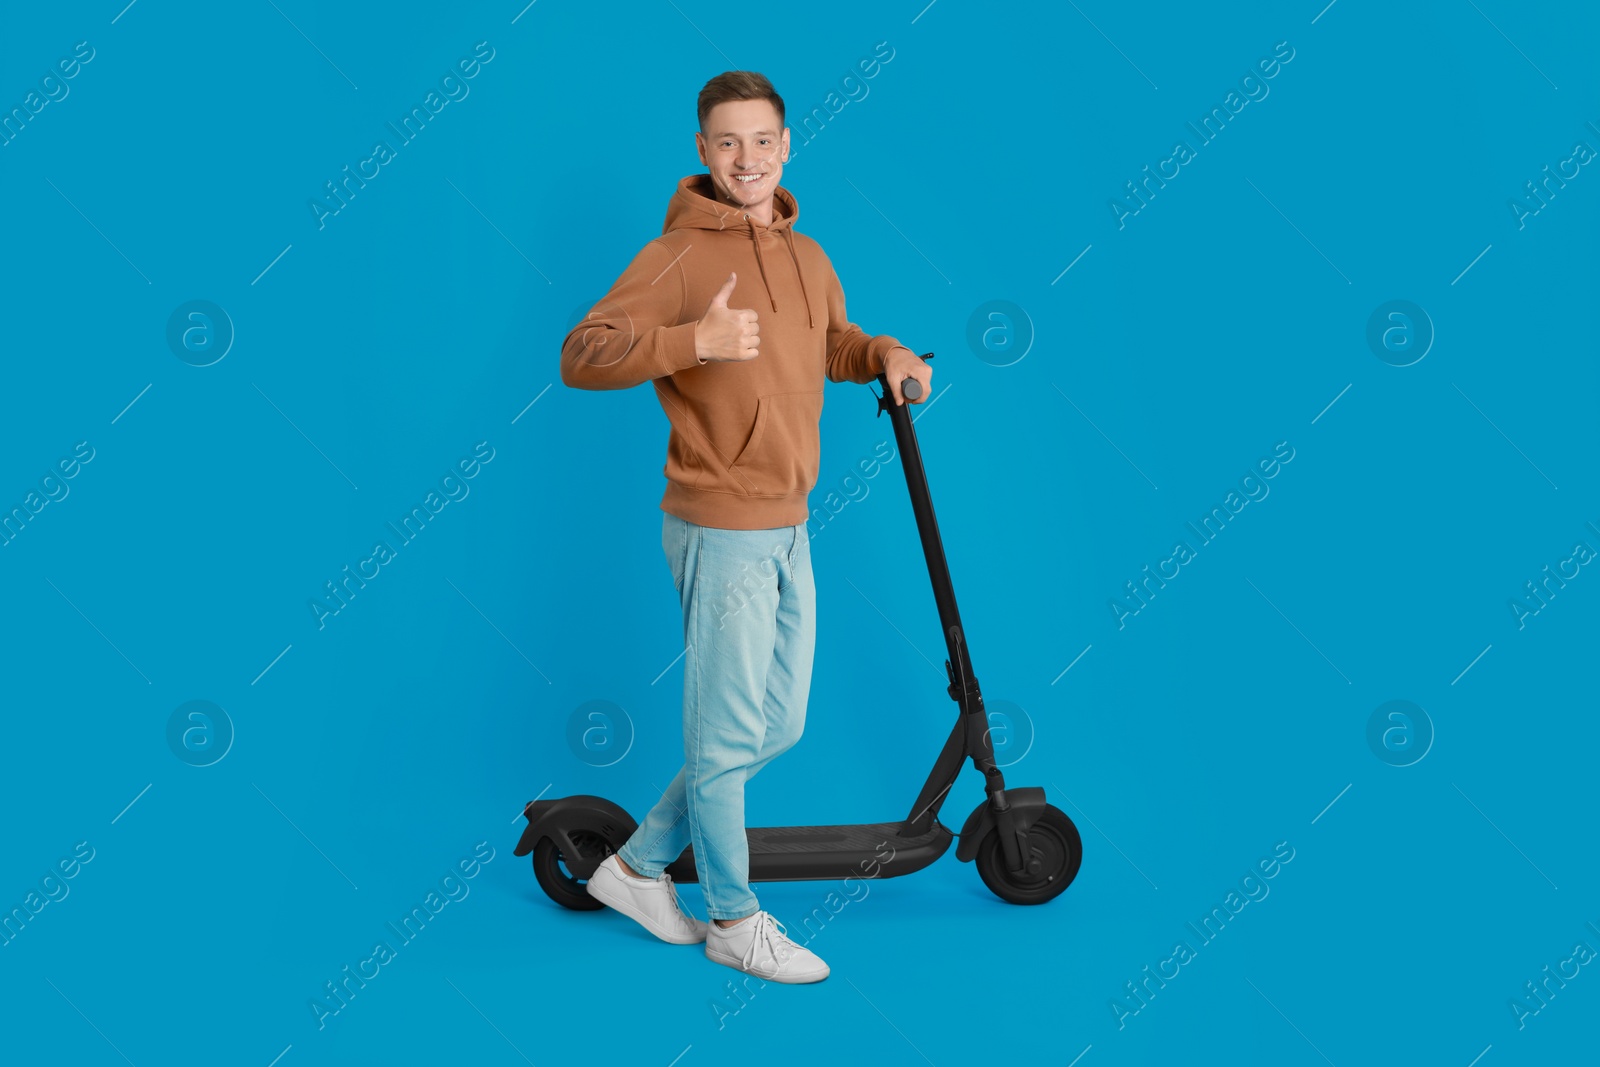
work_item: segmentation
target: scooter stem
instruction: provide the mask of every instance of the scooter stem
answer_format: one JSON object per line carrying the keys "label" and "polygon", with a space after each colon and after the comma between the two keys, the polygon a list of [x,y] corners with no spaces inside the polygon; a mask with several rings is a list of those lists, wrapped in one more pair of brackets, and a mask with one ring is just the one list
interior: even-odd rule
{"label": "scooter stem", "polygon": [[[890,415],[939,615],[941,626],[952,663],[961,664],[967,669],[955,673],[951,680],[953,686],[957,677],[963,677],[975,692],[976,682],[972,678],[969,661],[962,664],[965,649],[959,613],[927,481],[926,474],[909,411],[910,404],[896,404],[885,375],[881,372],[876,376],[883,393],[878,399],[879,414],[886,412]],[[926,353],[919,357],[926,361],[933,358],[934,353]]]}
{"label": "scooter stem", "polygon": [[[1001,828],[1008,830],[1011,822],[1003,774],[994,761],[986,711],[973,669],[931,498],[925,470],[907,404],[896,404],[884,373],[876,375],[883,393],[878,399],[880,416],[886,410],[890,414],[949,657],[945,663],[949,682],[947,693],[960,705],[962,716],[946,746],[947,752],[960,736],[968,755],[984,777],[989,803]],[[931,780],[910,818],[918,826],[929,810],[936,811],[959,769],[959,762],[950,767],[943,753],[939,762],[950,770],[950,779],[941,784]],[[1015,871],[1021,863],[1013,834],[1001,833],[1002,847],[1008,865]],[[912,377],[903,381],[917,385],[912,397],[920,396],[920,384]],[[924,353],[920,358],[930,360],[934,353]]]}

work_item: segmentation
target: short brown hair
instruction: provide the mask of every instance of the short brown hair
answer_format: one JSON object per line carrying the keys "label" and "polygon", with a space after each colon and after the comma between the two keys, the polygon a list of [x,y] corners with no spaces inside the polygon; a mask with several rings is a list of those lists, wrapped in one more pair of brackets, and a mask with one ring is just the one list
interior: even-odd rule
{"label": "short brown hair", "polygon": [[703,133],[709,112],[720,103],[739,100],[766,100],[772,103],[778,114],[780,132],[785,123],[785,109],[783,101],[768,79],[760,73],[749,71],[728,71],[714,77],[705,84],[698,96],[698,120]]}

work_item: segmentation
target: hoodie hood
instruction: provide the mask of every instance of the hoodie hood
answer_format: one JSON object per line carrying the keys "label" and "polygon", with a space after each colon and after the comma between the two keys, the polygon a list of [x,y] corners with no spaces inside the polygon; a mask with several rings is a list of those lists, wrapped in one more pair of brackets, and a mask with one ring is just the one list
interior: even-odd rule
{"label": "hoodie hood", "polygon": [[669,202],[663,227],[663,234],[676,230],[694,229],[726,232],[749,239],[753,246],[761,278],[773,312],[778,311],[762,251],[763,238],[769,233],[779,237],[787,249],[797,277],[807,313],[809,326],[816,325],[797,254],[794,249],[793,226],[798,217],[798,203],[792,194],[780,185],[773,193],[774,218],[771,226],[765,226],[746,213],[716,201],[709,173],[702,173],[681,178]]}

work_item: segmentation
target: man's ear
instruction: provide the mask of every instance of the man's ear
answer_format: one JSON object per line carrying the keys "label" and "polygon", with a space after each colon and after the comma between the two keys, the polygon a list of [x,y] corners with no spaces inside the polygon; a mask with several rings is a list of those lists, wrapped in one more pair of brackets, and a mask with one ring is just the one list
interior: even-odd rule
{"label": "man's ear", "polygon": [[781,136],[783,153],[782,162],[787,163],[790,147],[790,128],[785,127],[782,132]]}
{"label": "man's ear", "polygon": [[709,165],[706,155],[703,135],[701,131],[696,130],[694,134],[695,143],[700,162],[704,165]]}

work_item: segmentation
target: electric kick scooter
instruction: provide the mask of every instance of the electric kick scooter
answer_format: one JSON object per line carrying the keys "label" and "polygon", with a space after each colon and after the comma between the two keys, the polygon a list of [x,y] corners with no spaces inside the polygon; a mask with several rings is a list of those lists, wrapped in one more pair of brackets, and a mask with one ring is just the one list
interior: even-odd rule
{"label": "electric kick scooter", "polygon": [[[947,648],[948,695],[959,705],[958,717],[908,815],[900,821],[845,825],[748,828],[749,881],[840,880],[850,877],[894,877],[919,871],[940,858],[955,838],[957,859],[974,862],[985,885],[1000,898],[1014,904],[1043,904],[1067,889],[1079,871],[1083,850],[1077,827],[1063,811],[1046,802],[1042,786],[1008,787],[994,757],[987,718],[962,626],[908,405],[896,405],[884,374],[879,374],[878,414],[890,413]],[[572,910],[597,910],[605,906],[587,894],[584,882],[638,827],[622,807],[594,795],[576,795],[527,803],[524,813],[528,823],[513,854],[533,854],[532,864],[540,887],[557,903]],[[986,796],[955,835],[937,817],[946,795],[968,758],[984,779]],[[676,883],[698,881],[692,844],[666,869]],[[908,377],[901,387],[909,400],[921,395],[921,383]]]}

